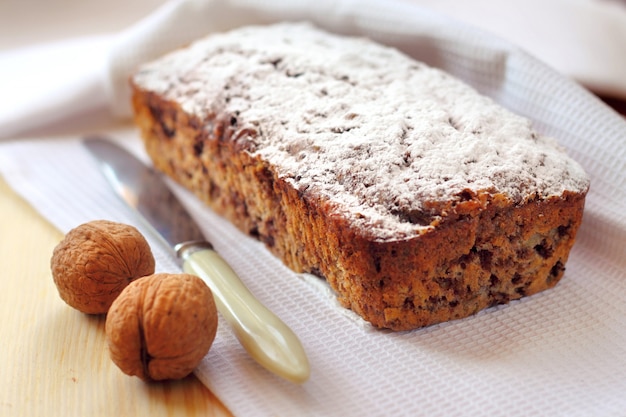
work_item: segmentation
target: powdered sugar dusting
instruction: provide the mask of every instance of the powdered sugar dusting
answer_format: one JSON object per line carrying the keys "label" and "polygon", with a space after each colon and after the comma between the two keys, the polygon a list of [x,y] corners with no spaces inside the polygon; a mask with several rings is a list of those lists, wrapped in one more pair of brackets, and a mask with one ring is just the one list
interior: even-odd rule
{"label": "powdered sugar dusting", "polygon": [[339,37],[318,30],[307,24],[279,24],[266,27],[247,27],[225,34],[213,35],[145,66],[134,76],[134,82],[143,89],[154,91],[180,103],[185,111],[206,120],[224,112],[238,132],[254,132],[239,138],[249,151],[260,155],[274,165],[280,174],[303,192],[321,194],[357,226],[367,227],[379,239],[400,239],[426,231],[432,219],[442,215],[425,204],[458,200],[465,190],[503,193],[516,203],[529,199],[561,195],[566,190],[583,193],[589,185],[588,177],[579,165],[564,154],[553,139],[541,136],[533,130],[529,121],[511,113],[445,73],[410,59],[397,51],[363,39]]}

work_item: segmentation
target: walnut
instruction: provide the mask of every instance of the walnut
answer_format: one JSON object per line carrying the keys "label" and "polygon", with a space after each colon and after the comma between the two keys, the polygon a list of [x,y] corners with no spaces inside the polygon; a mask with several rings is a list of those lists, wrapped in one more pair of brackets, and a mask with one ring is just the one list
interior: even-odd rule
{"label": "walnut", "polygon": [[105,331],[111,359],[125,373],[149,381],[183,378],[192,372],[199,362],[208,352],[216,335],[218,319],[216,306],[210,289],[200,278],[189,274],[170,274],[160,273],[141,278],[128,285],[111,306],[105,322]]}
{"label": "walnut", "polygon": [[69,305],[85,313],[92,314],[106,313],[113,301],[130,282],[142,276],[153,274],[155,270],[155,261],[148,243],[138,230],[131,226],[104,220],[98,220],[83,224],[71,230],[55,248],[51,260],[52,275],[60,296]]}

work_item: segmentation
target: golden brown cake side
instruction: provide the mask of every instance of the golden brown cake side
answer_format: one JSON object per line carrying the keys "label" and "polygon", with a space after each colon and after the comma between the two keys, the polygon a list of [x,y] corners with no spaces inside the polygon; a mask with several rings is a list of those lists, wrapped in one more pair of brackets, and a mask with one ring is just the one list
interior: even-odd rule
{"label": "golden brown cake side", "polygon": [[503,303],[553,287],[560,279],[582,217],[585,193],[566,192],[560,196],[514,204],[504,195],[484,193],[477,195],[469,191],[459,200],[439,209],[448,215],[421,235],[401,240],[373,240],[366,230],[350,227],[345,218],[336,214],[333,203],[319,195],[300,191],[278,175],[271,164],[243,149],[233,137],[242,131],[231,125],[229,114],[203,121],[181,110],[178,104],[135,87],[133,103],[146,148],[156,166],[187,188],[243,231],[263,241],[272,252],[297,272],[310,272],[326,278],[344,306],[350,308],[377,327],[406,330],[471,315],[487,307]]}

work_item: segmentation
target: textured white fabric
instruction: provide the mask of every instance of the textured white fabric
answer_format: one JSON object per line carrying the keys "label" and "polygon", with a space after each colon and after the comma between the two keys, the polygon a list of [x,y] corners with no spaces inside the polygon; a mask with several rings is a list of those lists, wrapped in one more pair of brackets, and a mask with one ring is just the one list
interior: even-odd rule
{"label": "textured white fabric", "polygon": [[7,138],[43,127],[48,127],[60,121],[66,121],[94,110],[100,110],[108,108],[105,77],[108,66],[107,57],[113,37],[107,36],[95,36],[68,40],[60,43],[42,44],[0,53],[0,91],[3,97],[0,101],[0,139]]}
{"label": "textured white fabric", "polygon": [[[107,106],[116,117],[127,117],[129,113],[127,75],[137,64],[207,33],[249,23],[260,23],[278,20],[307,19],[340,32],[361,33],[393,39],[395,33],[400,33],[404,39],[397,40],[410,49],[408,34],[423,33],[443,23],[435,13],[426,21],[424,8],[419,11],[420,22],[411,18],[419,6],[440,12],[459,20],[443,19],[452,33],[460,22],[467,22],[519,45],[567,76],[572,77],[597,93],[622,99],[626,99],[626,78],[623,74],[626,63],[626,6],[619,0],[518,0],[503,2],[496,0],[478,0],[470,2],[459,0],[395,0],[391,2],[350,0],[335,2],[331,0],[260,1],[256,0],[170,0],[154,12],[121,33],[74,39],[0,52],[0,89],[4,98],[0,103],[0,139],[30,134],[60,123],[67,124],[75,115],[89,116],[88,111],[101,111]],[[434,50],[427,44],[421,45],[421,53],[431,55],[431,60],[441,59],[437,55],[442,45],[438,43]],[[74,20],[81,20],[81,15],[76,9],[67,14]],[[37,33],[40,28],[33,28],[28,33]],[[159,0],[144,0],[156,4]],[[87,6],[82,13],[90,13]],[[130,10],[124,5],[124,14]],[[84,19],[94,19],[90,14]]]}
{"label": "textured white fabric", "polygon": [[[330,30],[367,35],[457,75],[512,110],[532,118],[541,131],[555,136],[588,171],[592,181],[584,221],[562,282],[552,290],[479,313],[473,317],[409,332],[396,333],[376,330],[339,306],[325,284],[317,278],[291,273],[257,241],[243,235],[180,188],[173,186],[218,249],[262,302],[274,311],[300,336],[312,365],[312,379],[300,386],[276,378],[252,361],[222,321],[214,346],[195,373],[236,416],[363,416],[412,415],[435,416],[462,415],[518,416],[527,415],[566,416],[622,416],[626,407],[626,234],[626,121],[577,85],[506,42],[406,3],[390,1],[269,1],[188,1],[169,4],[125,39],[135,39],[132,50],[112,44],[112,55],[123,53],[130,60],[142,45],[141,39],[153,39],[160,33],[154,29],[187,17],[187,28],[194,26],[194,14],[207,17],[207,31],[243,24],[307,18]],[[0,174],[50,221],[64,231],[92,219],[103,218],[141,225],[129,210],[114,196],[77,137],[47,138],[0,142]],[[134,128],[110,131],[117,140],[147,161]],[[158,271],[173,271],[179,267],[168,251],[148,235],[156,254]],[[114,76],[109,92],[122,103],[127,99]],[[111,73],[125,72],[134,65],[129,62]]]}
{"label": "textured white fabric", "polygon": [[457,0],[407,0],[446,14],[457,19],[485,29],[525,49],[560,72],[577,80],[596,92],[619,97],[626,97],[626,78],[623,73],[626,68],[626,3],[622,0],[517,0],[510,1],[486,0],[461,1]]}

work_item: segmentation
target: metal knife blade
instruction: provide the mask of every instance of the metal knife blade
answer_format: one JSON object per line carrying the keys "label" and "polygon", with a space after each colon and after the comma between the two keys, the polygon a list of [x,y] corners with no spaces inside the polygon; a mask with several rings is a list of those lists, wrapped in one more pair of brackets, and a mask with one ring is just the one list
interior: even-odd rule
{"label": "metal knife blade", "polygon": [[252,357],[266,369],[292,382],[301,383],[307,380],[310,374],[309,362],[300,341],[290,328],[255,298],[224,259],[216,253],[186,209],[164,181],[160,173],[144,164],[129,152],[101,136],[92,136],[84,139],[83,143],[96,160],[102,172],[118,196],[127,203],[180,259],[185,272],[197,275],[203,279],[212,291],[219,311],[232,328],[241,344]]}

